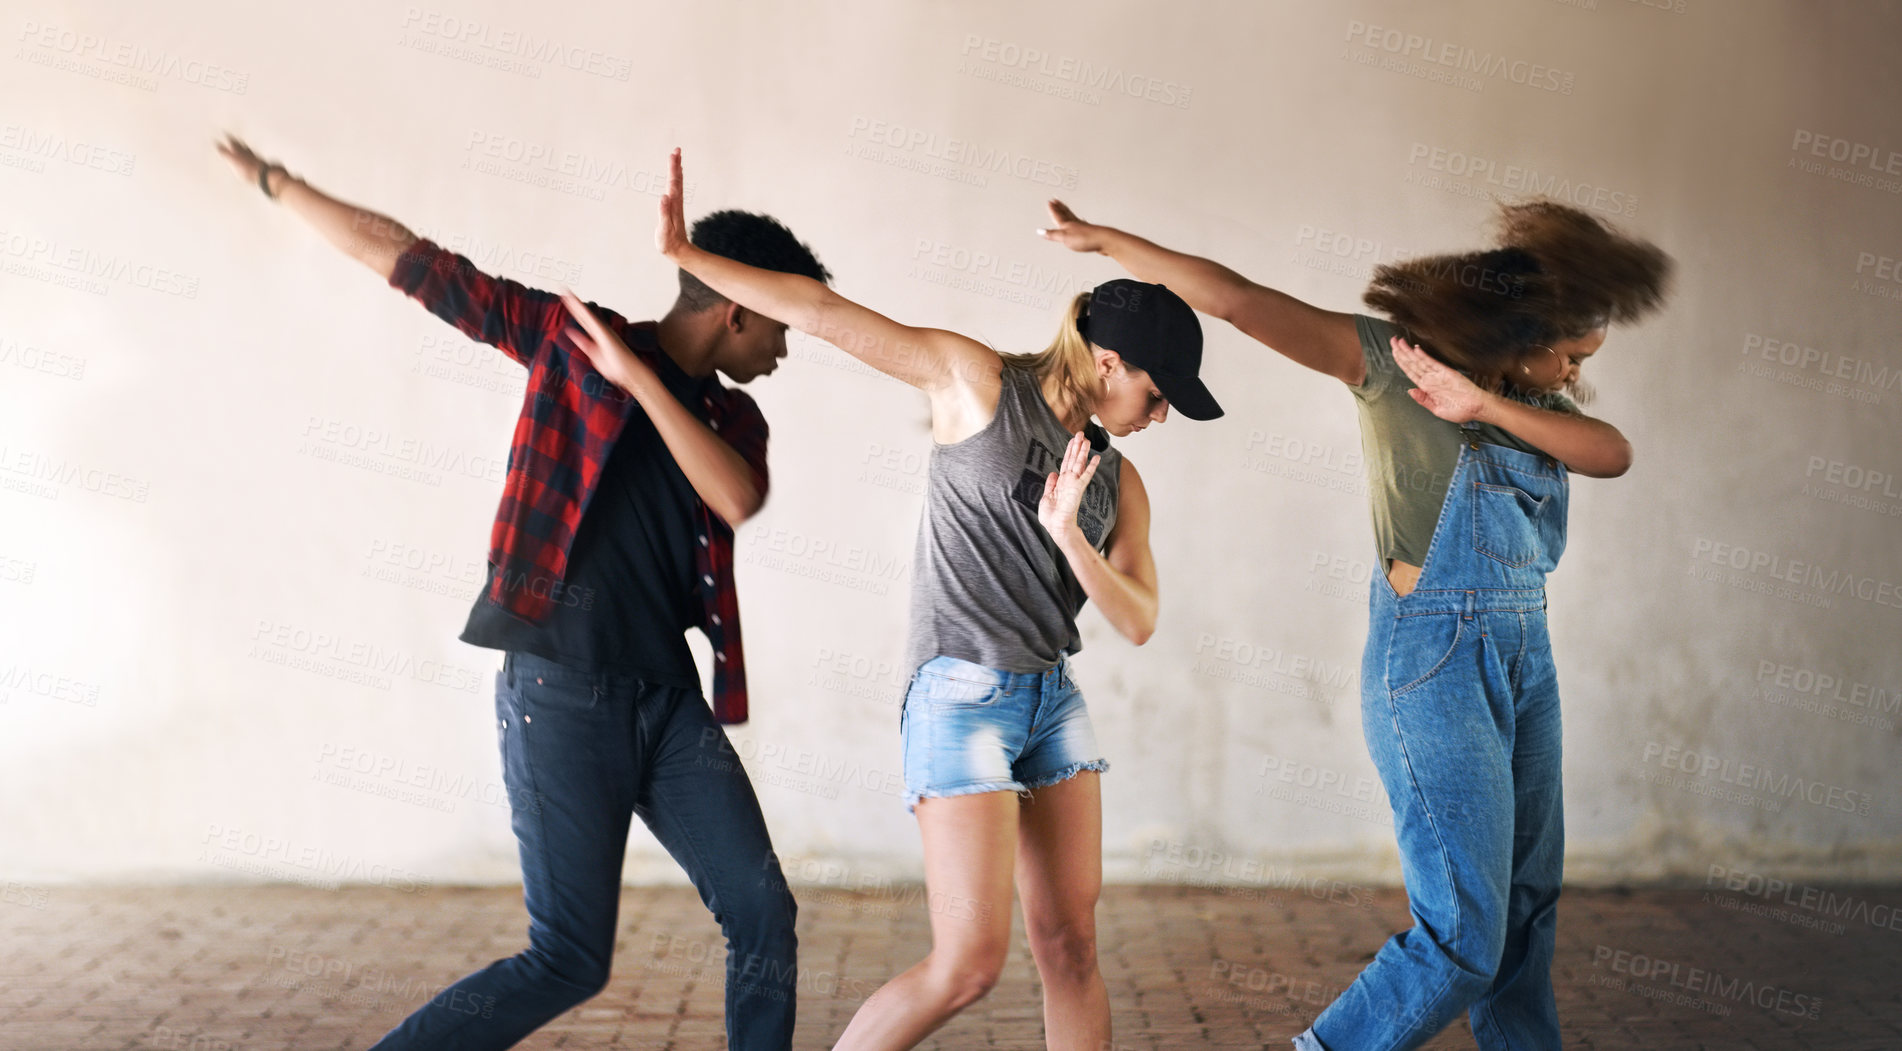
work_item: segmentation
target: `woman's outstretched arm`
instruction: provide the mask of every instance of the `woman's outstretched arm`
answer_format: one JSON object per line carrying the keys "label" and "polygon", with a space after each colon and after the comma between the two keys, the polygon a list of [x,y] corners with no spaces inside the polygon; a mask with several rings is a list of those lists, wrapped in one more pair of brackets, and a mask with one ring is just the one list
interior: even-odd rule
{"label": "woman's outstretched arm", "polygon": [[1323,310],[1271,288],[1253,282],[1233,270],[1207,259],[1171,250],[1120,229],[1081,221],[1062,201],[1047,202],[1053,225],[1039,231],[1040,235],[1079,252],[1095,252],[1109,256],[1138,279],[1167,286],[1197,310],[1224,321],[1295,362],[1357,387],[1365,379],[1365,362],[1352,314]]}
{"label": "woman's outstretched arm", "polygon": [[[934,431],[942,442],[966,414],[974,414],[981,427],[993,411],[1002,363],[995,351],[970,338],[946,330],[905,325],[843,297],[823,283],[808,277],[755,267],[699,249],[690,242],[683,208],[683,180],[680,151],[671,154],[668,191],[662,200],[656,245],[663,255],[732,302],[835,345],[874,368],[932,395]],[[989,397],[973,397],[973,392],[987,392]]]}

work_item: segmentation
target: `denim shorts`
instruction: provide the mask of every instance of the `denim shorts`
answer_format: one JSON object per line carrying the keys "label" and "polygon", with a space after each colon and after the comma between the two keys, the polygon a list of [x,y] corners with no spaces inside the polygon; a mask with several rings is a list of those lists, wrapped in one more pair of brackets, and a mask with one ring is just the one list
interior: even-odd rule
{"label": "denim shorts", "polygon": [[1063,781],[1085,770],[1104,771],[1109,765],[1100,753],[1082,694],[1070,677],[1066,660],[1043,672],[1007,672],[940,655],[922,664],[909,685],[901,718],[904,776],[908,809],[914,809],[921,798],[955,796],[997,791],[1027,792]]}

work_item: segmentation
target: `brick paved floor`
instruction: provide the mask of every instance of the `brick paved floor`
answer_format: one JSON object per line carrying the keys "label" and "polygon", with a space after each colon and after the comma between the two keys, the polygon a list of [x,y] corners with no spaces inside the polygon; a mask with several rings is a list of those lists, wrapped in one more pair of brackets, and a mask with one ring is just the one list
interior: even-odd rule
{"label": "brick paved floor", "polygon": [[[526,921],[518,889],[319,890],[300,887],[20,889],[12,884],[0,905],[0,1045],[11,1050],[364,1048],[438,987],[524,945]],[[1555,977],[1568,1048],[1902,1048],[1902,925],[1880,927],[1902,903],[1902,888],[1838,887],[1811,901],[1785,891],[1767,915],[1760,900],[1694,891],[1568,891],[1562,905]],[[1400,892],[1224,891],[1175,887],[1111,887],[1100,910],[1101,957],[1115,1012],[1117,1049],[1282,1047],[1405,920]],[[627,889],[609,989],[528,1040],[525,1048],[721,1048],[722,951],[714,923],[687,889]],[[926,949],[925,907],[913,887],[864,894],[803,889],[800,1048],[827,1048],[863,996]],[[995,992],[925,1045],[934,1048],[1041,1048],[1038,988],[1020,927],[1008,971]],[[1470,1037],[1458,1027],[1433,1042],[1436,1048],[1471,1047]]]}

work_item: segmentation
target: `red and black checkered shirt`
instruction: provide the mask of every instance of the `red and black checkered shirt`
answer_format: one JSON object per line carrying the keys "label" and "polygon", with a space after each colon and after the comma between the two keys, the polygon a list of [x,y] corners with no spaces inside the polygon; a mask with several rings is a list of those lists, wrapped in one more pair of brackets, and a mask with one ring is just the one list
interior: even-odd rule
{"label": "red and black checkered shirt", "polygon": [[[487,599],[532,624],[548,614],[566,571],[571,544],[617,437],[639,403],[603,378],[561,334],[575,325],[557,295],[483,273],[466,258],[421,238],[399,257],[389,282],[472,339],[492,345],[529,369],[524,407],[514,433],[502,498],[493,524],[488,560],[495,569]],[[713,710],[719,723],[742,723],[749,715],[735,578],[732,529],[702,501],[696,500],[697,584],[703,603],[699,623],[714,651]],[[716,382],[708,383],[702,405],[687,407],[712,427],[748,464],[761,497],[768,491],[767,422],[750,396]],[[651,362],[660,353],[651,322],[631,323],[616,313],[589,302],[596,316],[638,355]]]}

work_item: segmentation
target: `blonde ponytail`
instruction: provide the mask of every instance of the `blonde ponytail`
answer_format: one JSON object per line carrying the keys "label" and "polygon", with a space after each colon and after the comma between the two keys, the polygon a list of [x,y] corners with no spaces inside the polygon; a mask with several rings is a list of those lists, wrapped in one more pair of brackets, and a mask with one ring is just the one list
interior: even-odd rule
{"label": "blonde ponytail", "polygon": [[1051,408],[1062,419],[1072,408],[1090,416],[1103,393],[1102,383],[1097,375],[1095,356],[1089,343],[1078,330],[1077,323],[1093,293],[1087,290],[1075,295],[1065,311],[1060,329],[1053,341],[1041,352],[1033,354],[1000,354],[1005,367],[1028,371],[1036,377],[1040,385],[1048,378],[1054,377],[1059,397],[1065,404],[1052,404]]}

